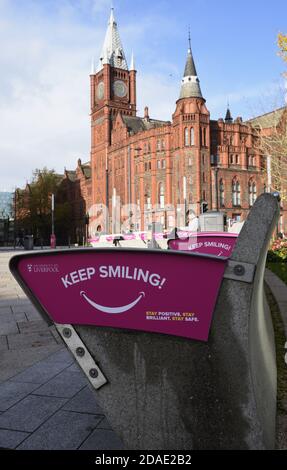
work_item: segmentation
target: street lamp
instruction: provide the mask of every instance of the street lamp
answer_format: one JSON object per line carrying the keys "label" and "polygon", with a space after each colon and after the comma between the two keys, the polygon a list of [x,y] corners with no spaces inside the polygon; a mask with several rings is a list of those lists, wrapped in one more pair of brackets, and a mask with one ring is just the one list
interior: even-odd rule
{"label": "street lamp", "polygon": [[51,216],[52,228],[52,232],[50,238],[50,247],[51,249],[55,249],[56,247],[56,237],[54,231],[54,198],[54,194],[52,194],[51,203]]}
{"label": "street lamp", "polygon": [[85,215],[85,219],[86,235],[86,244],[87,244],[89,236],[89,215],[88,211]]}

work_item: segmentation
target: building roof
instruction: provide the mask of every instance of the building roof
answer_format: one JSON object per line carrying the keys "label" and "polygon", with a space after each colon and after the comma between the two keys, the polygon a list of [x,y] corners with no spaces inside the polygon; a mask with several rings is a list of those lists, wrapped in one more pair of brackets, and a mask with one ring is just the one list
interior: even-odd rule
{"label": "building roof", "polygon": [[96,73],[102,69],[104,64],[109,64],[113,67],[119,68],[124,70],[128,70],[127,62],[125,56],[123,48],[117,27],[114,15],[114,10],[115,9],[111,8],[111,12],[106,33],[97,69],[96,68]]}
{"label": "building roof", "polygon": [[90,178],[91,176],[91,168],[90,164],[83,164],[82,167],[83,172],[86,178]]}
{"label": "building roof", "polygon": [[259,127],[263,129],[265,129],[270,128],[275,126],[275,127],[279,124],[284,112],[286,112],[287,111],[287,107],[285,106],[276,110],[262,115],[246,121],[246,124],[250,124],[254,127]]}
{"label": "building roof", "polygon": [[65,172],[69,180],[73,182],[76,180],[76,171],[72,170],[66,170]]}
{"label": "building roof", "polygon": [[139,117],[128,116],[122,115],[122,118],[127,127],[129,132],[132,134],[136,134],[143,131],[164,126],[170,123],[169,121],[163,121],[151,119],[147,119]]}
{"label": "building roof", "polygon": [[196,70],[192,53],[191,48],[189,48],[184,72],[184,77],[193,76],[197,76],[197,74]]}
{"label": "building roof", "polygon": [[233,121],[233,120],[230,109],[229,108],[228,106],[225,118],[225,122],[228,123],[232,123]]}
{"label": "building roof", "polygon": [[194,97],[203,98],[200,86],[200,83],[197,74],[191,49],[191,45],[188,50],[184,74],[181,84],[180,96],[179,99],[186,98]]}

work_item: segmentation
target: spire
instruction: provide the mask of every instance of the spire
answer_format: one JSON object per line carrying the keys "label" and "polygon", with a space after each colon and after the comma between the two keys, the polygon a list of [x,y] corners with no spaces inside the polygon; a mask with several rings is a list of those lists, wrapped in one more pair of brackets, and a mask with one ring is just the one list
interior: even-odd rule
{"label": "spire", "polygon": [[120,68],[124,70],[128,70],[128,68],[125,56],[119,34],[116,21],[115,22],[114,9],[111,7],[111,11],[107,29],[104,42],[101,53],[100,58],[96,72],[100,71],[103,67],[104,63],[109,63],[113,67]]}
{"label": "spire", "polygon": [[191,47],[190,30],[188,39],[189,45],[186,62],[183,79],[182,80],[180,95],[180,99],[183,98],[196,97],[203,98],[201,92],[200,85],[196,70],[192,53]]}
{"label": "spire", "polygon": [[130,67],[130,71],[135,70],[136,70],[135,67],[135,65],[134,54],[132,50],[131,60]]}
{"label": "spire", "polygon": [[229,101],[227,104],[227,110],[225,118],[225,123],[233,123],[233,119],[231,113],[229,105]]}
{"label": "spire", "polygon": [[95,75],[95,64],[94,57],[92,57],[91,68],[90,76],[91,75]]}

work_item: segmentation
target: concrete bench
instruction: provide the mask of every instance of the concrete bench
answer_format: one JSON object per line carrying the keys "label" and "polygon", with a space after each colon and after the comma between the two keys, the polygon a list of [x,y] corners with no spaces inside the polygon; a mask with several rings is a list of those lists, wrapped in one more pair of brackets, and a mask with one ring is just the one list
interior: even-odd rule
{"label": "concrete bench", "polygon": [[[10,267],[15,277],[47,321],[54,321],[63,339],[94,387],[97,401],[127,449],[182,449],[274,449],[276,409],[276,366],[273,328],[263,289],[263,277],[267,250],[279,213],[278,201],[271,194],[264,194],[257,199],[239,236],[229,260],[210,255],[156,250],[127,249],[77,250],[69,252],[36,253],[16,256],[11,260]],[[133,266],[136,271],[126,270],[126,265]],[[114,287],[117,275],[120,289]],[[86,305],[80,311],[77,305]],[[122,305],[125,298],[128,305]]]}

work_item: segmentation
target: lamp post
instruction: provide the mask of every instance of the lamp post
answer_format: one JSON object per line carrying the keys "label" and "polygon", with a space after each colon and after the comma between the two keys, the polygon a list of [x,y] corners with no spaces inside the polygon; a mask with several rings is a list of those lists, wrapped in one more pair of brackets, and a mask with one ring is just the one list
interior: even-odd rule
{"label": "lamp post", "polygon": [[187,226],[187,201],[186,196],[187,198],[186,176],[183,176],[183,190],[184,208],[184,225]]}
{"label": "lamp post", "polygon": [[51,216],[52,228],[52,232],[50,238],[50,247],[51,249],[55,249],[56,247],[56,237],[54,231],[54,194],[52,194],[51,203]]}
{"label": "lamp post", "polygon": [[85,215],[85,219],[86,235],[86,245],[88,244],[89,234],[89,213],[86,213]]}

